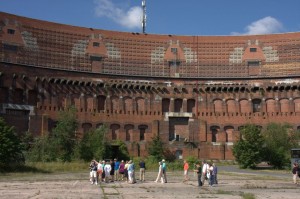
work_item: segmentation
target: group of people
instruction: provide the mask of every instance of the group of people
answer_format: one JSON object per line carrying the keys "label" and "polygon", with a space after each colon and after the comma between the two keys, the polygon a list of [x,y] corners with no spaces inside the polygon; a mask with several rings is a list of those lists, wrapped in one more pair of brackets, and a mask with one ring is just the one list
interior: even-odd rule
{"label": "group of people", "polygon": [[[107,183],[117,181],[124,181],[124,180],[129,183],[136,183],[135,172],[135,165],[133,161],[128,159],[125,163],[123,159],[120,163],[116,158],[113,160],[104,160],[97,162],[96,160],[92,160],[89,166],[90,172],[90,180],[91,184],[96,184],[96,185],[101,182],[103,182]],[[140,179],[141,181],[145,181],[145,163],[142,159],[139,164],[140,168]]]}
{"label": "group of people", "polygon": [[[101,182],[107,183],[117,181],[125,181],[129,183],[136,183],[135,172],[135,165],[132,160],[126,161],[123,160],[119,162],[116,158],[113,160],[104,160],[97,162],[96,160],[92,160],[89,167],[90,169],[90,180],[91,184],[97,184]],[[198,186],[203,186],[206,180],[210,186],[214,186],[212,185],[218,184],[217,175],[218,171],[217,166],[213,163],[208,163],[204,160],[202,163],[198,162],[195,163],[193,171],[197,173]],[[156,180],[153,182],[167,183],[167,171],[166,173],[167,167],[166,162],[163,158],[163,160],[159,162],[158,173]],[[145,181],[145,176],[146,164],[142,159],[139,163],[140,171],[140,181]],[[184,161],[183,167],[184,173],[184,177],[183,182],[189,181],[189,164],[185,159]]]}
{"label": "group of people", "polygon": [[[215,163],[207,163],[206,161],[202,161],[202,166],[200,162],[196,162],[195,164],[195,168],[193,171],[197,173],[198,185],[200,187],[204,185],[205,181],[208,181],[209,186],[211,186],[211,187],[217,184],[218,184],[217,173],[218,173],[218,169]],[[188,180],[189,180],[188,173],[189,166],[187,162],[188,161],[184,161],[184,182]]]}

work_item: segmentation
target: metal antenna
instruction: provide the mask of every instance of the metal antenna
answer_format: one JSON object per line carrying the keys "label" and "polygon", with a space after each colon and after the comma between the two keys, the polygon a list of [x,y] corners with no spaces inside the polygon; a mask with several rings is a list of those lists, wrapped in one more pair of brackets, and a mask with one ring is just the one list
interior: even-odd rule
{"label": "metal antenna", "polygon": [[142,32],[145,33],[146,33],[146,17],[147,19],[146,14],[146,0],[142,0],[142,7],[143,11],[142,26]]}

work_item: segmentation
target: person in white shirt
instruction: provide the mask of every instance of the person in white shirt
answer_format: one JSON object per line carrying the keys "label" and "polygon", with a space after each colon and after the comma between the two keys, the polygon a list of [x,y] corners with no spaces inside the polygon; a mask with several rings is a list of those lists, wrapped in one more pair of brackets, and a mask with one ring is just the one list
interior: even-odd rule
{"label": "person in white shirt", "polygon": [[209,168],[208,165],[205,160],[202,162],[202,177],[201,175],[202,187],[204,184],[205,180],[207,180],[207,173]]}
{"label": "person in white shirt", "polygon": [[111,169],[111,166],[109,161],[107,161],[104,167],[105,177],[105,182],[108,183],[109,181]]}
{"label": "person in white shirt", "polygon": [[157,183],[160,179],[161,183],[164,183],[163,170],[162,166],[162,162],[159,162],[159,166],[158,173],[156,180],[153,182]]}

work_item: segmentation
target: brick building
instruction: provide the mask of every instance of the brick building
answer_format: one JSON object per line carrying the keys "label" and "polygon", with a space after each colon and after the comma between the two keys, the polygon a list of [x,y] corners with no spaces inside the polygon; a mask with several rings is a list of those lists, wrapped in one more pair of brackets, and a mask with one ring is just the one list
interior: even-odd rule
{"label": "brick building", "polygon": [[125,142],[131,155],[146,156],[148,143],[154,135],[159,135],[163,141],[179,158],[192,155],[199,158],[218,159],[233,159],[232,145],[240,136],[239,129],[248,122],[263,127],[270,122],[288,122],[296,129],[300,129],[300,33],[290,33],[266,35],[236,36],[195,36],[161,35],[111,31],[65,25],[32,19],[0,12],[0,115],[10,124],[16,126],[19,133],[29,131],[37,135],[51,132],[57,120],[58,111],[70,105],[75,105],[78,110],[79,129],[76,133],[80,136],[85,133],[104,124],[109,127],[108,138],[112,140],[121,140]]}

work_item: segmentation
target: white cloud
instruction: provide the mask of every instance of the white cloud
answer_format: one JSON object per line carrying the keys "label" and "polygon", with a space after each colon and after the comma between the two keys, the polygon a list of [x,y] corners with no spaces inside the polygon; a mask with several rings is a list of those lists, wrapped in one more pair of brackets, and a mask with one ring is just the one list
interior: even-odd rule
{"label": "white cloud", "polygon": [[267,34],[278,33],[282,31],[283,31],[283,25],[276,19],[270,16],[263,18],[256,21],[252,23],[245,28],[246,33],[242,33],[234,32],[230,34],[234,35],[250,35]]}
{"label": "white cloud", "polygon": [[95,8],[95,12],[96,16],[101,17],[106,17],[123,26],[127,28],[132,29],[141,27],[142,16],[143,12],[142,8],[137,6],[132,7],[127,10],[113,3],[112,0],[94,0],[95,5],[96,4]]}

